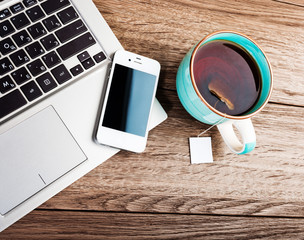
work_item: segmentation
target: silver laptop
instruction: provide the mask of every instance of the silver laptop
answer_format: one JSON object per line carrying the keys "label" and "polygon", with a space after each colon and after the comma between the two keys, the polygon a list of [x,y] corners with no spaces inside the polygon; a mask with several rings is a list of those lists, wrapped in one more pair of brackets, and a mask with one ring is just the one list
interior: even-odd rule
{"label": "silver laptop", "polygon": [[[5,0],[0,2],[0,232],[4,229],[115,154],[119,150],[95,144],[94,140],[99,110],[106,82],[105,80],[114,52],[123,48],[91,0]],[[156,99],[155,101],[149,127],[152,128],[168,117]]]}

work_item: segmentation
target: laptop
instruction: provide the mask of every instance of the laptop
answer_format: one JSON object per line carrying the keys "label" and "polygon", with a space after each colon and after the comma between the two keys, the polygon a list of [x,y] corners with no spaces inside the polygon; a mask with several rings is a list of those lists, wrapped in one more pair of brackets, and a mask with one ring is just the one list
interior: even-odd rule
{"label": "laptop", "polygon": [[[94,139],[100,106],[102,102],[107,76],[113,55],[117,50],[123,48],[91,0],[1,0],[0,5],[0,232],[118,152],[120,150],[96,144]],[[166,119],[167,115],[157,100],[155,100],[149,125],[150,129],[154,127]]]}

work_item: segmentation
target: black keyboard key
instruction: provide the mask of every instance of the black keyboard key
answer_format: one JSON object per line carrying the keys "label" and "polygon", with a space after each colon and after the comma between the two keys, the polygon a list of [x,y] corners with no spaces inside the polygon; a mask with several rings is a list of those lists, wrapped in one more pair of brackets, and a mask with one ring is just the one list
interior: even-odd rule
{"label": "black keyboard key", "polygon": [[10,55],[10,57],[14,64],[18,67],[30,61],[29,57],[27,55],[23,49],[20,50]]}
{"label": "black keyboard key", "polygon": [[61,84],[67,81],[72,78],[72,77],[64,65],[63,64],[59,66],[52,70],[51,72],[59,84]]}
{"label": "black keyboard key", "polygon": [[3,94],[7,92],[16,87],[16,86],[10,77],[11,76],[6,75],[8,76],[4,76],[6,77],[0,79],[0,92]]}
{"label": "black keyboard key", "polygon": [[29,73],[26,69],[27,68],[23,67],[19,69],[12,73],[11,75],[15,81],[18,85],[22,84],[27,81],[31,79],[31,75]]}
{"label": "black keyboard key", "polygon": [[2,118],[16,110],[25,105],[27,102],[19,90],[15,90],[0,98],[0,118]]}
{"label": "black keyboard key", "polygon": [[11,18],[11,20],[12,22],[15,27],[15,28],[20,29],[30,24],[30,22],[26,15],[23,13],[21,13]]}
{"label": "black keyboard key", "polygon": [[84,71],[81,65],[79,63],[78,65],[74,67],[71,69],[70,70],[73,75],[73,76],[77,76],[78,75]]}
{"label": "black keyboard key", "polygon": [[10,9],[12,13],[16,13],[22,11],[24,9],[24,5],[23,7],[22,3],[16,3],[18,4],[14,4],[14,5],[10,7]]}
{"label": "black keyboard key", "polygon": [[23,31],[17,33],[12,36],[12,37],[17,45],[19,46],[17,47],[20,47],[25,45],[32,41],[32,40],[28,33],[25,30],[21,30]]}
{"label": "black keyboard key", "polygon": [[24,3],[25,7],[30,7],[36,4],[38,2],[35,0],[23,0],[23,5]]}
{"label": "black keyboard key", "polygon": [[0,43],[0,52],[4,55],[5,55],[17,49],[16,48],[16,47],[13,42],[10,38],[9,38],[2,40]]}
{"label": "black keyboard key", "polygon": [[24,94],[28,100],[28,101],[32,101],[36,99],[37,98],[42,95],[42,93],[38,86],[37,85],[34,81],[32,81],[22,86],[21,89]]}
{"label": "black keyboard key", "polygon": [[3,9],[5,10],[1,10],[0,13],[0,20],[2,20],[10,16],[11,16],[11,14],[9,10],[10,9]]}
{"label": "black keyboard key", "polygon": [[35,24],[29,27],[28,26],[28,30],[31,36],[35,39],[36,39],[46,34],[47,33],[45,29],[41,23],[39,22]]}
{"label": "black keyboard key", "polygon": [[73,20],[78,18],[78,14],[77,13],[73,7],[70,7],[62,11],[57,14],[62,23],[65,24],[69,22],[73,21]]}
{"label": "black keyboard key", "polygon": [[58,46],[59,46],[59,42],[53,34],[51,34],[41,39],[41,42],[47,51],[48,51]]}
{"label": "black keyboard key", "polygon": [[44,17],[45,17],[45,15],[41,8],[38,6],[36,6],[32,8],[27,10],[26,12],[28,16],[31,20],[33,22],[35,22]]}
{"label": "black keyboard key", "polygon": [[43,19],[43,24],[44,24],[48,31],[52,31],[60,27],[61,25],[61,24],[55,15],[54,15],[50,17],[44,20]]}
{"label": "black keyboard key", "polygon": [[34,77],[44,72],[45,70],[46,72],[46,68],[40,59],[38,59],[28,64],[27,67],[28,68],[30,72]]}
{"label": "black keyboard key", "polygon": [[88,59],[89,57],[90,59],[90,56],[88,52],[86,51],[82,53],[77,56],[78,60],[81,62],[82,62]]}
{"label": "black keyboard key", "polygon": [[81,20],[77,20],[77,21],[72,23],[65,27],[55,32],[57,36],[62,43],[66,42],[74,37],[75,37],[88,30],[87,29],[87,28]]}
{"label": "black keyboard key", "polygon": [[3,75],[14,69],[14,66],[13,65],[7,57],[0,60],[0,75]]}
{"label": "black keyboard key", "polygon": [[58,48],[57,51],[64,61],[65,60],[78,53],[95,44],[96,42],[95,40],[90,33],[87,33],[77,38]]}
{"label": "black keyboard key", "polygon": [[15,31],[15,30],[11,23],[7,20],[5,21],[0,23],[0,36],[3,37],[4,37],[10,34]]}
{"label": "black keyboard key", "polygon": [[43,91],[45,93],[46,93],[57,87],[57,84],[53,78],[50,74],[51,73],[46,73],[44,74],[36,79],[36,80]]}
{"label": "black keyboard key", "polygon": [[92,58],[90,58],[82,62],[83,67],[87,70],[88,69],[94,66],[95,64]]}
{"label": "black keyboard key", "polygon": [[35,42],[26,47],[25,48],[27,52],[30,56],[31,58],[35,58],[45,53],[45,52],[40,43],[39,42]]}
{"label": "black keyboard key", "polygon": [[100,63],[102,61],[106,59],[106,57],[104,53],[105,52],[101,52],[97,54],[93,56],[93,57],[96,62],[96,63]]}
{"label": "black keyboard key", "polygon": [[55,51],[53,51],[51,52],[46,55],[42,57],[43,61],[44,61],[48,68],[51,68],[60,63],[61,61],[59,57]]}
{"label": "black keyboard key", "polygon": [[64,7],[69,5],[71,3],[67,0],[48,0],[44,2],[41,5],[45,12],[49,15],[54,12],[58,10],[63,8]]}

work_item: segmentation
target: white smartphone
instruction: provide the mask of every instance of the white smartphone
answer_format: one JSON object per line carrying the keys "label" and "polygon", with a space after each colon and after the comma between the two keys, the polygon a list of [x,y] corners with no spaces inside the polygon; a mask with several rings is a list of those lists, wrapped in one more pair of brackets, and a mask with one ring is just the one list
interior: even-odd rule
{"label": "white smartphone", "polygon": [[152,107],[155,97],[160,70],[160,64],[155,60],[129,52],[123,50],[119,50],[115,53],[110,73],[104,101],[98,126],[96,137],[98,143],[121,149],[128,150],[134,152],[143,152],[146,146],[148,133],[147,129]]}

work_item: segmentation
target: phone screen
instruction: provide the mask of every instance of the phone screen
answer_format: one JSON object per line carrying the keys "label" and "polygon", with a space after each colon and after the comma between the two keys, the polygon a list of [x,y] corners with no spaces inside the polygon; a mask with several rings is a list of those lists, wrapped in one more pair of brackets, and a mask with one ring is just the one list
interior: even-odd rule
{"label": "phone screen", "polygon": [[144,137],[146,132],[153,95],[156,81],[156,76],[137,70],[126,67],[115,63],[112,81],[110,88],[103,121],[102,126]]}

